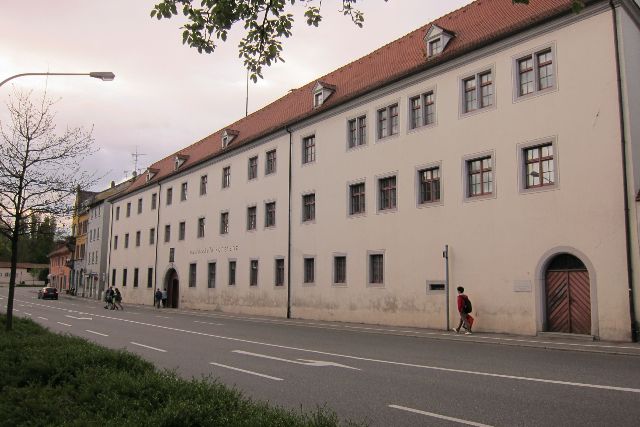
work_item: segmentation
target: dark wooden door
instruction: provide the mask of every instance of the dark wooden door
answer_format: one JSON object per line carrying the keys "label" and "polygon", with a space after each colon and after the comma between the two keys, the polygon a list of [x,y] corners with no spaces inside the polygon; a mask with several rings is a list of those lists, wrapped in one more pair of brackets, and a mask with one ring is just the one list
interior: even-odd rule
{"label": "dark wooden door", "polygon": [[589,276],[587,270],[549,270],[546,275],[546,297],[547,319],[547,331],[582,334],[591,335],[591,312]]}

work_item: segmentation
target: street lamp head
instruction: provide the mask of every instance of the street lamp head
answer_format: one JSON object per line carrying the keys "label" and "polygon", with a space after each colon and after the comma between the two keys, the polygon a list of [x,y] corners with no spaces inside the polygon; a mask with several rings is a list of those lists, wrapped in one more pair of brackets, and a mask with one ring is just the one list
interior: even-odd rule
{"label": "street lamp head", "polygon": [[112,72],[91,72],[89,73],[90,77],[97,78],[103,81],[113,81],[115,77],[114,73]]}

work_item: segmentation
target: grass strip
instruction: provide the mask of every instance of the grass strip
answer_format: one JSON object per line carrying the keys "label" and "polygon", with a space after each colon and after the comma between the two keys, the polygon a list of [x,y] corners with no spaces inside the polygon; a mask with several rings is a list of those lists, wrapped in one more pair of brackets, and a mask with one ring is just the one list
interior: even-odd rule
{"label": "grass strip", "polygon": [[78,337],[52,333],[31,320],[13,317],[13,331],[5,331],[6,315],[0,315],[0,426],[238,426],[303,426],[326,427],[357,424],[347,421],[341,422],[332,411],[322,408],[306,413],[288,410],[253,401],[238,391],[209,378],[187,380],[179,378],[175,373],[156,369],[152,364],[131,353],[104,348]]}

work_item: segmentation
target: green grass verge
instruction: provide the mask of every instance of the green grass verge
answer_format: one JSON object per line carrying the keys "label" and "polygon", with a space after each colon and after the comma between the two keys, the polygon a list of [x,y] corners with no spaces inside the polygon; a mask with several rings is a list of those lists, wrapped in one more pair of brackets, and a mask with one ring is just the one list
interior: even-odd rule
{"label": "green grass verge", "polygon": [[157,370],[152,364],[131,353],[106,349],[81,338],[52,333],[30,320],[13,317],[13,331],[5,331],[6,315],[0,315],[0,426],[252,426],[311,426],[324,427],[355,424],[348,421],[341,423],[334,413],[323,408],[309,413],[296,412],[252,401],[240,392],[211,379],[185,380],[170,372]]}

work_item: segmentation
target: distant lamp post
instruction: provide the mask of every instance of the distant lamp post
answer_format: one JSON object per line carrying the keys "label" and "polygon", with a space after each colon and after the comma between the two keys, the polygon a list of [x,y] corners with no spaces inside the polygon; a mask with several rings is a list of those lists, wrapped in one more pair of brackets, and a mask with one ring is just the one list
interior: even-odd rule
{"label": "distant lamp post", "polygon": [[57,76],[61,75],[66,76],[88,76],[99,79],[103,81],[113,81],[116,75],[112,72],[100,72],[78,73],[51,73],[47,72],[45,73],[24,73],[15,75],[8,78],[0,82],[0,87],[9,81],[15,78],[25,76]]}
{"label": "distant lamp post", "polygon": [[555,182],[544,176],[542,176],[536,171],[532,171],[528,174],[532,177],[535,178],[541,178],[544,184],[545,180],[548,184],[552,184]]}

